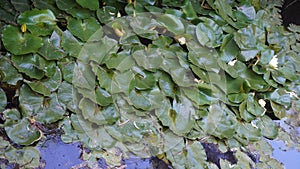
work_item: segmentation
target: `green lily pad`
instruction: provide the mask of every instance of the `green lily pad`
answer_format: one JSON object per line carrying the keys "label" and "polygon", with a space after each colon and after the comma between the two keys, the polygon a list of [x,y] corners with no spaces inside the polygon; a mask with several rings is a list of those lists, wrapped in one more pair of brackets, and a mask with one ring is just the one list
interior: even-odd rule
{"label": "green lily pad", "polygon": [[76,18],[83,19],[90,18],[91,12],[90,10],[83,8],[78,4],[77,4],[75,0],[66,0],[62,1],[56,1],[56,4],[59,9],[66,12],[67,13],[71,15]]}
{"label": "green lily pad", "polygon": [[2,32],[2,40],[5,47],[8,50],[12,53],[16,55],[20,55],[37,52],[40,47],[42,47],[43,43],[42,44],[42,39],[39,37],[29,33],[24,33],[23,35],[19,28],[12,26],[8,25]]}
{"label": "green lily pad", "polygon": [[7,83],[11,85],[16,85],[18,81],[23,79],[21,74],[18,73],[17,69],[13,66],[11,62],[8,58],[4,56],[0,56],[0,68],[1,66],[0,73],[0,77],[1,81]]}
{"label": "green lily pad", "polygon": [[25,83],[28,84],[28,85],[32,90],[45,96],[50,96],[51,92],[49,88],[46,87],[48,86],[43,85],[45,84],[39,81],[32,81],[24,80]]}
{"label": "green lily pad", "polygon": [[198,41],[201,45],[213,48],[217,47],[221,45],[221,41],[223,32],[221,28],[212,20],[207,18],[202,18],[204,17],[200,18],[204,21],[199,23],[196,28],[196,34]]}
{"label": "green lily pad", "polygon": [[224,105],[214,104],[210,106],[208,115],[204,120],[204,124],[203,128],[207,133],[215,136],[219,138],[231,138],[235,134],[237,125],[237,120],[235,119],[235,115]]}
{"label": "green lily pad", "polygon": [[54,43],[57,39],[52,39],[44,38],[43,43],[44,44],[39,50],[39,54],[43,56],[45,59],[50,60],[57,60],[61,59],[67,55],[65,53],[61,48],[54,46],[53,42]]}
{"label": "green lily pad", "polygon": [[200,142],[194,142],[190,144],[192,145],[187,145],[185,149],[186,153],[186,161],[188,168],[195,169],[199,169],[204,168],[206,160],[207,159],[205,151],[203,147]]}
{"label": "green lily pad", "polygon": [[82,112],[82,116],[86,119],[94,123],[99,125],[108,124],[112,124],[116,122],[119,118],[119,114],[116,110],[114,106],[115,105],[105,106],[107,107],[102,107],[94,103],[88,99],[84,98],[80,101],[79,105],[79,109],[80,108]]}
{"label": "green lily pad", "polygon": [[99,4],[98,0],[77,0],[75,1],[83,7],[83,8],[87,8],[91,10],[97,10],[99,8]]}
{"label": "green lily pad", "polygon": [[76,106],[74,102],[75,93],[72,91],[74,90],[72,85],[69,83],[65,81],[63,81],[60,86],[57,92],[57,94],[58,100],[61,105],[67,109],[72,110],[70,111],[75,112]]}
{"label": "green lily pad", "polygon": [[85,42],[86,41],[90,38],[91,38],[94,33],[99,29],[101,29],[101,27],[100,25],[95,18],[91,17],[92,18],[85,19],[83,20],[70,18],[68,21],[68,29],[72,34],[80,39]]}
{"label": "green lily pad", "polygon": [[64,106],[59,103],[56,93],[52,93],[49,97],[44,97],[38,94],[33,92],[27,85],[23,85],[20,89],[19,99],[20,105],[21,110],[25,117],[34,117],[36,121],[46,123],[52,123],[57,121],[63,118],[66,112],[65,111],[63,107]]}
{"label": "green lily pad", "polygon": [[78,57],[79,54],[82,48],[82,45],[67,29],[64,33],[63,31],[62,38],[62,46],[65,51],[70,55],[74,57]]}
{"label": "green lily pad", "polygon": [[273,139],[277,138],[278,134],[278,125],[277,127],[275,123],[270,117],[266,116],[262,116],[264,117],[261,117],[259,121],[257,121],[257,127],[261,129],[261,134],[265,137],[269,139]]}
{"label": "green lily pad", "polygon": [[180,18],[177,17],[173,15],[169,14],[164,14],[160,16],[157,19],[157,21],[161,24],[171,32],[177,35],[178,34],[183,34],[185,30],[184,24],[181,22]]}
{"label": "green lily pad", "polygon": [[56,18],[52,11],[48,9],[43,10],[39,10],[35,9],[34,10],[26,11],[20,15],[19,15],[18,19],[18,23],[22,25],[25,24],[30,32],[33,34],[37,35],[41,35],[43,36],[51,34],[55,27],[56,23]]}
{"label": "green lily pad", "polygon": [[115,53],[117,52],[118,48],[117,41],[106,36],[102,38],[101,41],[93,42],[89,42],[85,43],[79,55],[79,59],[83,61],[92,60],[98,63],[99,64],[101,64],[105,57],[108,57],[110,54]]}
{"label": "green lily pad", "polygon": [[135,65],[135,63],[131,55],[130,56],[130,51],[122,51],[117,54],[114,54],[114,53],[110,55],[109,56],[105,62],[106,66],[110,69],[115,69],[120,71],[123,72],[128,70]]}
{"label": "green lily pad", "polygon": [[151,70],[159,68],[163,61],[163,59],[162,54],[158,48],[149,48],[149,49],[145,51],[146,50],[139,50],[135,51],[132,55],[135,60],[139,66],[140,66],[148,70]]}
{"label": "green lily pad", "polygon": [[[29,145],[41,139],[42,135],[41,131],[39,130],[31,124],[30,124],[29,120],[25,118],[21,119],[19,119],[20,117],[20,113],[15,109],[8,109],[5,111],[6,121],[4,125],[5,130],[9,138],[14,142],[21,145]],[[19,117],[19,118],[17,117],[18,115]]]}
{"label": "green lily pad", "polygon": [[15,163],[24,167],[25,168],[35,168],[39,167],[40,163],[40,151],[33,147],[23,147],[22,149],[18,149],[12,148],[5,152],[5,156],[7,160],[13,163]]}
{"label": "green lily pad", "polygon": [[7,100],[5,92],[1,89],[3,88],[0,88],[0,111],[1,113],[3,109],[4,111],[4,107],[5,108],[7,104]]}
{"label": "green lily pad", "polygon": [[46,73],[44,69],[43,71],[45,64],[44,66],[45,61],[42,57],[36,54],[32,55],[31,54],[27,55],[17,56],[13,55],[11,59],[14,64],[18,70],[19,72],[23,72],[24,73],[30,77],[36,79],[42,79]]}

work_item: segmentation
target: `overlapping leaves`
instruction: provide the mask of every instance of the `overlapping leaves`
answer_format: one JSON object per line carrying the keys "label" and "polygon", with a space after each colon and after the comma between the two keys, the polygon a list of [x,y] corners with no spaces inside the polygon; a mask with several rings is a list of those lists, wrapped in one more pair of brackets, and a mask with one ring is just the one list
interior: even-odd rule
{"label": "overlapping leaves", "polygon": [[[43,134],[33,123],[47,124],[60,121],[60,126],[64,132],[62,138],[65,142],[80,141],[87,147],[95,152],[101,149],[111,152],[115,147],[125,153],[130,152],[141,157],[149,157],[158,154],[170,161],[175,168],[198,168],[215,165],[207,161],[204,149],[199,140],[210,137],[208,141],[231,148],[241,147],[261,141],[263,137],[274,140],[278,134],[278,128],[268,115],[271,111],[278,118],[284,118],[284,109],[290,108],[292,102],[298,103],[299,90],[299,81],[297,51],[299,45],[293,37],[299,33],[285,31],[277,25],[266,21],[273,13],[261,9],[258,4],[216,1],[207,0],[210,10],[191,1],[180,3],[165,1],[170,7],[160,9],[153,6],[154,1],[146,1],[126,4],[107,1],[104,5],[97,1],[70,0],[57,2],[33,3],[41,9],[29,10],[18,16],[17,23],[21,26],[6,26],[2,32],[2,39],[4,46],[12,55],[0,56],[0,82],[18,86],[17,94],[20,112],[14,108],[5,110],[5,122],[4,127],[9,137],[13,142],[23,145],[29,145],[39,140]],[[242,161],[250,158],[239,150],[234,156],[239,160],[238,165],[251,167]],[[64,31],[55,26],[62,11],[67,24]],[[5,93],[0,89],[0,110],[4,110],[7,103]],[[275,55],[279,57],[278,69],[269,64]],[[129,15],[122,18],[117,18],[121,10]],[[21,11],[26,10],[26,5],[22,8],[16,3],[12,4]],[[259,166],[273,162],[265,159]],[[220,165],[229,166],[227,161],[223,160]],[[24,154],[34,150],[24,148]],[[146,10],[153,13],[140,14]],[[267,102],[267,106],[261,104],[262,100]],[[54,10],[43,10],[46,6]],[[181,17],[193,22],[183,21]],[[279,37],[285,38],[284,43]],[[172,6],[183,10],[173,9]]]}

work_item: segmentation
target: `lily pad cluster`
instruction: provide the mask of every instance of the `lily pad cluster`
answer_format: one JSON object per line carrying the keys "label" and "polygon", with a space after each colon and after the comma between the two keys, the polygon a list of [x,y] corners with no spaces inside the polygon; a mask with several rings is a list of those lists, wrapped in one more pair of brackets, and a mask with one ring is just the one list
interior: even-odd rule
{"label": "lily pad cluster", "polygon": [[[109,165],[114,166],[120,165],[121,159],[133,155],[145,158],[156,156],[171,164],[175,168],[226,168],[234,166],[236,168],[266,168],[270,166],[282,167],[280,163],[271,158],[272,150],[265,139],[274,139],[284,134],[273,120],[286,117],[285,111],[291,108],[299,112],[300,77],[299,72],[299,49],[300,30],[298,26],[292,25],[286,30],[281,24],[279,13],[280,2],[260,1],[226,2],[221,0],[191,1],[178,2],[145,0],[141,1],[95,1],[74,0],[60,1],[32,1],[33,7],[24,1],[22,5],[7,1],[0,12],[11,14],[1,19],[1,34],[4,52],[0,55],[0,109],[3,122],[1,126],[7,135],[9,141],[23,147],[18,150],[8,142],[3,140],[0,157],[27,167],[37,167],[39,162],[24,155],[34,150],[33,155],[39,158],[39,154],[31,145],[44,138],[44,127],[50,124],[57,123],[62,132],[61,139],[68,143],[80,141],[89,151],[83,153],[83,158],[88,161],[91,168],[97,168],[97,159],[104,158]],[[216,144],[222,153],[229,151],[234,153],[235,163],[220,158],[218,163],[214,163],[208,159],[203,143]],[[261,154],[259,160],[253,160],[249,154],[254,150]],[[16,158],[10,154],[17,151],[24,156]],[[4,90],[10,87],[17,90],[12,94]],[[17,100],[16,104],[8,105],[12,100]],[[11,4],[13,11],[8,11]]]}

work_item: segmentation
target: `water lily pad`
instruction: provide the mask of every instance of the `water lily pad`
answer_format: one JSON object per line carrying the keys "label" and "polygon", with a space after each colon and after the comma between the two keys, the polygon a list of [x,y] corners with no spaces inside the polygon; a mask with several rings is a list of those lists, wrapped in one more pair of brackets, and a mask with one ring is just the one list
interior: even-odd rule
{"label": "water lily pad", "polygon": [[157,21],[165,27],[171,32],[175,34],[183,34],[185,30],[184,24],[183,24],[179,18],[173,15],[169,14],[164,14],[160,16],[157,19]]}
{"label": "water lily pad", "polygon": [[235,118],[235,115],[224,105],[222,105],[214,104],[210,106],[208,115],[204,120],[204,127],[203,127],[206,132],[217,137],[222,138],[230,138],[235,134],[236,130],[237,122]]}
{"label": "water lily pad", "polygon": [[3,109],[4,111],[4,107],[5,108],[7,104],[7,100],[5,92],[1,89],[3,88],[0,88],[0,111],[1,113]]}
{"label": "water lily pad", "polygon": [[50,96],[51,92],[49,88],[46,87],[48,86],[43,85],[45,84],[39,81],[32,81],[24,80],[25,83],[28,84],[28,85],[32,90],[45,96]]}
{"label": "water lily pad", "polygon": [[21,149],[19,149],[11,148],[9,151],[5,152],[5,156],[10,162],[14,162],[25,167],[26,168],[36,168],[39,166],[40,162],[40,151],[33,147],[25,147]]}
{"label": "water lily pad", "polygon": [[82,7],[87,8],[91,10],[97,10],[99,8],[99,4],[98,0],[76,0],[76,2],[82,6]]}
{"label": "water lily pad", "polygon": [[99,23],[97,22],[95,18],[91,17],[92,18],[85,19],[83,20],[70,18],[68,21],[68,29],[73,35],[77,37],[83,41],[87,41],[98,29],[101,29],[101,27]]}
{"label": "water lily pad", "polygon": [[29,117],[34,117],[36,121],[46,123],[52,123],[57,121],[63,118],[65,113],[65,111],[61,104],[59,102],[56,93],[52,93],[49,97],[43,97],[43,96],[33,92],[27,85],[23,85],[20,89],[19,100],[20,103],[20,107],[24,116]]}
{"label": "water lily pad", "polygon": [[67,30],[63,33],[62,38],[62,46],[65,51],[70,55],[74,57],[78,57],[79,54],[82,48],[82,44]]}
{"label": "water lily pad", "polygon": [[75,0],[66,0],[64,1],[56,1],[56,4],[59,9],[64,11],[76,18],[83,19],[90,18],[91,12],[90,10],[83,8],[81,8],[79,4],[77,4]]}
{"label": "water lily pad", "polygon": [[43,78],[46,72],[45,72],[44,68],[45,60],[40,56],[36,54],[31,55],[31,54],[27,55],[17,56],[13,55],[11,59],[18,70],[19,72],[23,72],[24,73],[30,77],[35,79],[39,79]]}
{"label": "water lily pad", "polygon": [[4,56],[0,56],[0,68],[1,66],[0,73],[0,77],[1,81],[7,83],[11,85],[16,85],[18,81],[23,79],[21,74],[18,73],[17,69],[13,66],[11,62],[8,58]]}
{"label": "water lily pad", "polygon": [[94,123],[99,125],[108,124],[112,124],[116,122],[119,118],[119,114],[116,110],[114,106],[115,105],[105,106],[107,107],[102,107],[94,103],[88,99],[84,98],[80,100],[79,107],[80,108],[82,112],[82,116],[86,119]]}
{"label": "water lily pad", "polygon": [[33,9],[35,10],[26,11],[20,15],[19,15],[18,19],[18,23],[22,25],[23,24],[25,24],[30,32],[33,34],[45,36],[51,34],[55,27],[56,23],[56,18],[52,11],[48,9],[43,10]]}
{"label": "water lily pad", "polygon": [[261,130],[261,134],[265,137],[269,139],[275,139],[278,135],[278,125],[277,127],[274,121],[273,122],[271,118],[267,116],[263,116],[263,118],[262,116],[258,122],[257,120],[257,128],[258,126]]}
{"label": "water lily pad", "polygon": [[221,45],[222,33],[223,33],[221,27],[218,26],[213,20],[206,18],[200,18],[205,21],[203,22],[201,22],[197,25],[196,30],[196,34],[198,41],[201,45],[213,48],[217,47]]}
{"label": "water lily pad", "polygon": [[[41,139],[42,135],[41,131],[39,130],[35,127],[31,125],[28,119],[24,118],[22,119],[7,119],[7,122],[4,124],[6,132],[9,138],[14,142],[21,145],[29,145]],[[13,110],[7,110],[6,113],[8,114],[13,113],[17,110],[11,109]]]}
{"label": "water lily pad", "polygon": [[16,55],[20,55],[37,52],[38,49],[43,46],[42,40],[41,38],[35,35],[28,33],[24,33],[23,35],[19,28],[12,26],[8,25],[2,32],[2,37],[3,43],[6,49],[7,49],[12,53]]}
{"label": "water lily pad", "polygon": [[132,55],[135,60],[139,66],[141,66],[146,69],[149,70],[151,70],[159,68],[163,61],[163,59],[162,54],[158,48],[149,48],[149,49],[145,51],[146,50],[139,50],[135,51]]}
{"label": "water lily pad", "polygon": [[102,38],[101,41],[93,42],[89,42],[85,43],[83,47],[80,52],[79,57],[80,60],[84,61],[88,60],[92,60],[98,63],[99,64],[101,64],[103,59],[113,53],[116,53],[118,49],[117,41],[106,36]]}
{"label": "water lily pad", "polygon": [[62,59],[66,55],[64,51],[60,48],[53,45],[53,43],[55,40],[56,39],[52,39],[44,38],[43,43],[44,44],[39,50],[40,55],[42,55],[45,59],[50,60],[57,60]]}

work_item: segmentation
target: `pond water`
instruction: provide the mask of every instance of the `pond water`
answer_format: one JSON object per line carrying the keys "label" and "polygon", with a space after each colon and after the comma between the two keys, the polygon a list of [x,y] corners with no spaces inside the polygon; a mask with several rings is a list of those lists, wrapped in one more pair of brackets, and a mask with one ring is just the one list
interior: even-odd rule
{"label": "pond water", "polygon": [[292,148],[287,148],[284,143],[283,141],[271,140],[273,141],[269,141],[269,142],[272,146],[274,150],[273,153],[273,158],[277,159],[279,162],[283,163],[286,169],[299,169],[300,163],[300,152]]}

